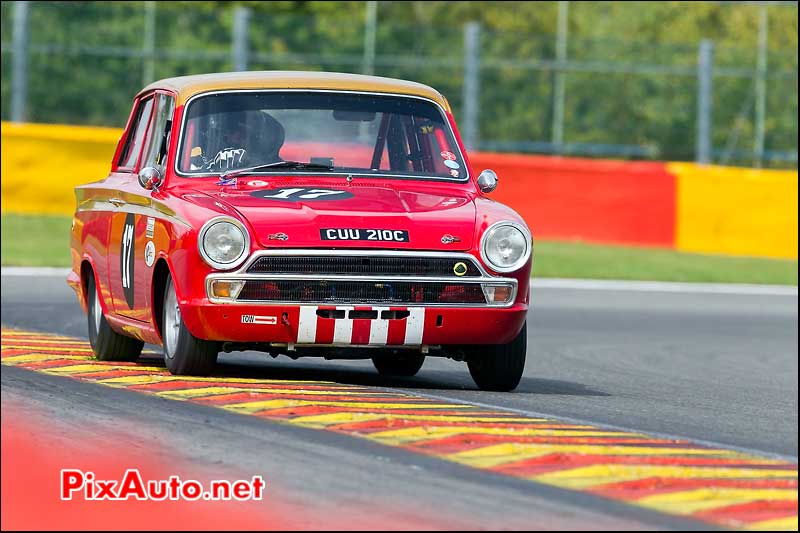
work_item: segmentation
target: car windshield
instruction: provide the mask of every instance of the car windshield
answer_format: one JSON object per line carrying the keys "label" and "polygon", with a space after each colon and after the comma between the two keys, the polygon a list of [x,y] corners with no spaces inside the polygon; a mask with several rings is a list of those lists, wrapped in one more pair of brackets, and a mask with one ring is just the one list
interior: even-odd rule
{"label": "car windshield", "polygon": [[332,173],[461,181],[467,178],[466,168],[446,117],[435,103],[420,98],[356,93],[263,91],[217,93],[196,97],[189,103],[183,128],[177,168],[180,174],[189,177],[215,176],[263,166],[246,172],[255,174]]}

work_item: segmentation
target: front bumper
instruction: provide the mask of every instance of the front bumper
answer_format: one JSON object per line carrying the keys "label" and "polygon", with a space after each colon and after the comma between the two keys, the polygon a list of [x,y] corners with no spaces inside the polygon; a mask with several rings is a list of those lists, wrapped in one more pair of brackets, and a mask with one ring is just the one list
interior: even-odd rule
{"label": "front bumper", "polygon": [[207,340],[246,343],[270,343],[303,346],[422,346],[480,344],[505,344],[514,339],[521,329],[527,315],[528,305],[520,304],[505,308],[430,307],[291,305],[224,305],[209,303],[191,303],[182,308],[182,317],[189,330],[196,336]]}

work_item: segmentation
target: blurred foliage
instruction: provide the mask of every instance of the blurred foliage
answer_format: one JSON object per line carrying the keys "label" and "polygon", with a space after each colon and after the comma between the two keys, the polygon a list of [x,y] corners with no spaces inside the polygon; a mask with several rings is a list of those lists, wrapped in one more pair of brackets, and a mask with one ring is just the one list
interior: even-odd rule
{"label": "blurred foliage", "polygon": [[[679,160],[694,159],[697,49],[702,38],[714,40],[713,142],[719,162],[749,164],[754,140],[755,75],[760,6],[750,2],[569,2],[568,58],[582,67],[564,74],[566,91],[564,136],[566,143],[643,146],[652,158]],[[462,105],[464,23],[477,20],[481,25],[481,75],[479,136],[484,147],[518,149],[529,141],[549,142],[552,128],[557,2],[509,2],[379,1],[374,74],[413,80],[434,86],[448,98],[459,119]],[[133,96],[148,80],[144,80],[146,2],[29,2],[29,117],[30,121],[123,126]],[[235,7],[244,5],[251,9],[248,38],[249,68],[362,72],[366,3],[353,1],[334,2],[294,1],[260,2],[174,1],[155,4],[155,78],[233,69],[231,49]],[[778,2],[768,6],[769,47],[767,95],[766,148],[771,152],[797,154],[797,56],[798,24],[796,2]],[[2,119],[9,119],[13,2],[2,2]],[[796,161],[773,162],[770,166],[796,166]]]}

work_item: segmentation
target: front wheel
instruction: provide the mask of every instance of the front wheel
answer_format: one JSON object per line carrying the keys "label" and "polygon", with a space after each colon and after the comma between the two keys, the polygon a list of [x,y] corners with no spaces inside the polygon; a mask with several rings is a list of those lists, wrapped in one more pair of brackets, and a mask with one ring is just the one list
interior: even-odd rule
{"label": "front wheel", "polygon": [[114,331],[108,323],[103,313],[99,295],[93,273],[90,273],[87,289],[88,319],[88,333],[91,346],[96,358],[101,361],[132,362],[136,361],[140,355],[144,345],[143,341],[122,335]]}
{"label": "front wheel", "polygon": [[172,278],[167,279],[165,290],[162,323],[162,334],[165,364],[167,368],[172,374],[206,376],[212,373],[215,366],[219,349],[217,343],[199,339],[193,336],[183,323]]}
{"label": "front wheel", "polygon": [[525,364],[527,347],[527,323],[525,323],[520,332],[510,343],[498,345],[473,345],[468,348],[467,361],[470,373],[477,386],[482,390],[489,391],[508,392],[517,387],[523,374]]}
{"label": "front wheel", "polygon": [[416,375],[424,363],[425,356],[421,354],[405,354],[398,355],[374,357],[372,360],[376,369],[381,375],[394,376],[403,376],[407,377]]}

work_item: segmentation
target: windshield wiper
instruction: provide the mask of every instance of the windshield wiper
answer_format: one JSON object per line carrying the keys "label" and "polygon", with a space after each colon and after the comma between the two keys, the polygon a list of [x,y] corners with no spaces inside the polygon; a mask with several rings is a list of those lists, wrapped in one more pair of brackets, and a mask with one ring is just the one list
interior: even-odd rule
{"label": "windshield wiper", "polygon": [[333,171],[334,166],[316,163],[305,163],[297,161],[281,161],[259,165],[247,168],[231,170],[220,175],[220,179],[227,179],[238,175],[270,169],[316,170],[327,171]]}

